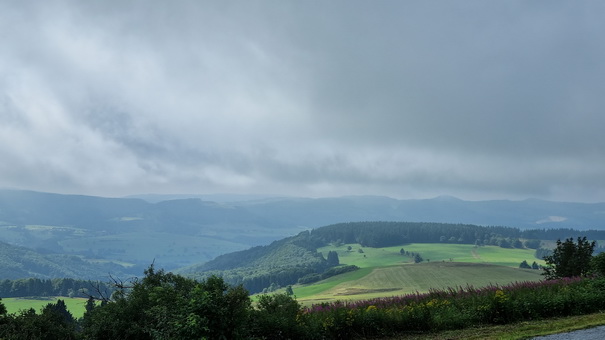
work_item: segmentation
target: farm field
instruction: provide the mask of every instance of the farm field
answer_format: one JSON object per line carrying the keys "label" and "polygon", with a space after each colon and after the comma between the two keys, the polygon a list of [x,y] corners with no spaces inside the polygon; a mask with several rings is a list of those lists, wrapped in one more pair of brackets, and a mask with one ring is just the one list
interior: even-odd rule
{"label": "farm field", "polygon": [[[406,251],[418,253],[427,261],[442,261],[484,263],[513,267],[517,268],[524,259],[530,264],[534,261],[543,265],[545,261],[534,258],[534,249],[523,249],[503,248],[495,246],[485,246],[477,247],[467,244],[427,243],[414,243],[400,246],[380,248],[362,247],[358,244],[346,244],[338,247],[332,246],[323,247],[318,249],[326,258],[328,251],[337,251],[341,264],[356,265],[361,268],[384,266],[413,262],[411,258],[400,254],[402,248]],[[347,246],[351,246],[352,250],[348,251]],[[359,253],[360,248],[364,253]]]}
{"label": "farm field", "polygon": [[32,308],[38,313],[45,306],[50,303],[55,303],[59,299],[64,301],[68,309],[76,319],[82,317],[85,312],[85,307],[87,300],[86,298],[53,297],[32,297],[30,298],[2,298],[1,302],[6,306],[8,313],[17,313],[21,310]]}
{"label": "farm field", "polygon": [[[338,300],[356,300],[421,292],[425,292],[432,288],[436,289],[471,285],[476,287],[492,284],[505,284],[517,281],[537,281],[542,279],[541,271],[520,269],[518,267],[523,260],[545,264],[542,260],[534,259],[533,250],[523,249],[508,249],[492,246],[476,247],[472,245],[446,244],[411,244],[394,247],[377,248],[361,247],[357,244],[346,244],[338,247],[330,246],[317,249],[326,255],[328,251],[338,251],[340,264],[356,265],[362,269],[343,274],[309,285],[293,285],[294,292],[301,303],[308,304]],[[401,247],[406,251],[420,253],[426,261],[418,264],[413,264],[411,258],[400,254]],[[362,248],[363,254],[357,250]],[[351,251],[346,250],[351,245]]]}

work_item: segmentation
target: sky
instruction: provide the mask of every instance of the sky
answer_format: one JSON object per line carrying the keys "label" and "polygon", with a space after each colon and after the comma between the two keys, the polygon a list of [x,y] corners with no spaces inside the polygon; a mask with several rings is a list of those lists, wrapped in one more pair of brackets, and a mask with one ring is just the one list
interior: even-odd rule
{"label": "sky", "polygon": [[471,200],[539,198],[558,201],[605,202],[605,1],[590,1],[273,1],[0,1],[0,187],[51,192],[117,197],[144,193],[187,194],[234,193],[315,197],[357,195],[382,195],[397,198],[427,198],[445,194]]}

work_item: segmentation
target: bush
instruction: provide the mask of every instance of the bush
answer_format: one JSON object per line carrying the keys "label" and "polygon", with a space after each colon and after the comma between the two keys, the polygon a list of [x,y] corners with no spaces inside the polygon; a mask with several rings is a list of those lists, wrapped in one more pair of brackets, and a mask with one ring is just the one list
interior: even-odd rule
{"label": "bush", "polygon": [[334,267],[330,268],[323,273],[321,275],[321,279],[325,279],[333,276],[349,272],[354,271],[359,269],[360,268],[354,265],[346,265],[344,266]]}
{"label": "bush", "polygon": [[317,273],[313,273],[304,276],[298,279],[298,283],[301,284],[307,284],[311,283],[316,282],[322,279],[321,275]]}
{"label": "bush", "polygon": [[592,313],[601,310],[605,303],[605,278],[593,279],[570,278],[550,281],[517,283],[505,286],[491,286],[478,289],[471,287],[434,291],[424,294],[416,294],[387,298],[381,298],[363,301],[326,303],[304,308],[302,314],[306,316],[305,325],[314,335],[330,338],[342,337],[349,338],[378,336],[409,332],[450,330],[487,324],[503,324],[527,320]]}
{"label": "bush", "polygon": [[297,339],[304,338],[304,327],[297,322],[301,308],[300,304],[293,298],[285,294],[274,294],[272,295],[260,295],[257,305],[257,309],[253,313],[254,322],[252,332],[254,336],[264,339]]}

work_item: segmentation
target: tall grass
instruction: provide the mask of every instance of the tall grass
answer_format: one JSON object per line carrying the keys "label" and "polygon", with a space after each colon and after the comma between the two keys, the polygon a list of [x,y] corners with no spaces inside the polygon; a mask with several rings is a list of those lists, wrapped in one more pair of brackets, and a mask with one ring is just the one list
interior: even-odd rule
{"label": "tall grass", "polygon": [[332,303],[324,303],[301,308],[296,316],[299,334],[305,334],[305,338],[348,338],[391,335],[396,334],[460,329],[475,326],[494,324],[506,324],[514,322],[592,313],[605,310],[605,278],[570,278],[558,280],[535,282],[523,282],[506,285],[491,285],[480,289],[470,286],[445,289],[386,298],[380,298],[358,301],[340,301]]}

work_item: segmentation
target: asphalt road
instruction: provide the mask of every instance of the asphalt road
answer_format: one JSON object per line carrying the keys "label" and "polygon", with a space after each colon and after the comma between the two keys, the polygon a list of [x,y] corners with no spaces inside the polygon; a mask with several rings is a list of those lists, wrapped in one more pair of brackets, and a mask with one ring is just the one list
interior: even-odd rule
{"label": "asphalt road", "polygon": [[533,338],[533,340],[601,340],[605,339],[605,326],[596,327],[577,331],[567,333],[563,333],[537,337]]}

